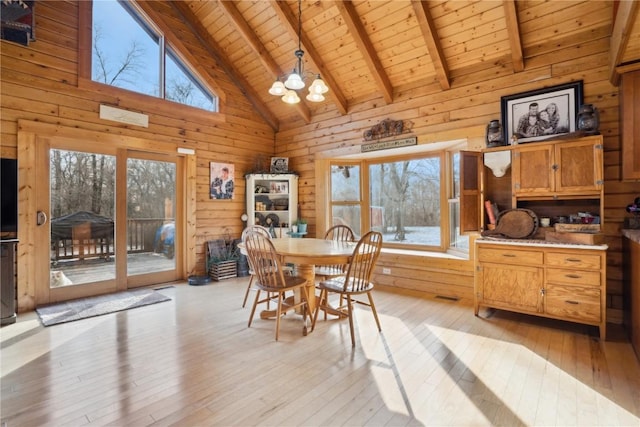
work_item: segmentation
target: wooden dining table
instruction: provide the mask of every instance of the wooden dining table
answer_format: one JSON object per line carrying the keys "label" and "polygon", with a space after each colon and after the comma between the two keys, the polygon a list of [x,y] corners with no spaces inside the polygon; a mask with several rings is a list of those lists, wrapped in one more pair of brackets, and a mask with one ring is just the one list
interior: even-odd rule
{"label": "wooden dining table", "polygon": [[[271,240],[277,252],[282,257],[283,263],[295,264],[295,274],[300,277],[304,277],[307,281],[307,290],[309,311],[314,312],[316,305],[315,282],[315,265],[328,265],[345,264],[349,263],[352,255],[357,243],[340,241],[328,240],[317,238],[279,238]],[[270,317],[270,312],[263,312],[260,317]],[[240,249],[245,252],[243,244],[239,244]]]}

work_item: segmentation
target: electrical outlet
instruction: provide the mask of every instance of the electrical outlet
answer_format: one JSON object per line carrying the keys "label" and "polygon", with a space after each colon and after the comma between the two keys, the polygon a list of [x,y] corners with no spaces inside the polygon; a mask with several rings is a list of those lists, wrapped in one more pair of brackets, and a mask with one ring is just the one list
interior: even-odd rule
{"label": "electrical outlet", "polygon": [[382,270],[383,274],[386,274],[387,275],[391,274],[391,269],[389,268],[383,268]]}

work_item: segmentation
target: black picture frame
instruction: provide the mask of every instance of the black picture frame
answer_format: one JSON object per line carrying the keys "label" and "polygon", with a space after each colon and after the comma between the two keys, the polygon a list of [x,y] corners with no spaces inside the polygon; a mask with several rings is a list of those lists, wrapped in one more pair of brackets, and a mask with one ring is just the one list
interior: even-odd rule
{"label": "black picture frame", "polygon": [[270,173],[274,174],[281,173],[287,173],[288,171],[288,157],[272,157],[271,160],[270,169]]}
{"label": "black picture frame", "polygon": [[583,80],[501,97],[501,118],[505,141],[511,140],[515,134],[518,143],[524,143],[542,140],[576,131],[576,120],[579,107],[583,102]]}

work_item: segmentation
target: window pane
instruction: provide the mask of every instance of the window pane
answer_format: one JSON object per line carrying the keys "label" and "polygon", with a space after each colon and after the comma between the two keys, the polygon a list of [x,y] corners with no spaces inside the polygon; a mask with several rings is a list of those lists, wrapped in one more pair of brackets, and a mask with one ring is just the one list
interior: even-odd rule
{"label": "window pane", "polygon": [[166,83],[165,98],[177,102],[210,111],[214,111],[214,104],[213,97],[205,90],[174,53],[167,49],[166,62]]}
{"label": "window pane", "polygon": [[332,202],[338,202],[351,201],[360,202],[360,170],[359,166],[349,165],[331,165],[331,198]]}
{"label": "window pane", "polygon": [[136,159],[128,159],[127,166],[127,216],[128,228],[127,275],[134,275],[175,269],[175,241],[180,237],[175,234],[180,232],[175,229],[175,209],[176,167],[175,163]]}
{"label": "window pane", "polygon": [[96,81],[136,92],[159,97],[160,68],[159,53],[159,36],[153,33],[141,20],[137,19],[120,3],[116,1],[93,1],[92,79]]}
{"label": "window pane", "polygon": [[452,188],[452,194],[449,200],[450,224],[451,224],[450,233],[450,248],[468,252],[469,246],[469,236],[460,236],[460,198],[461,194],[460,189],[461,176],[460,165],[460,153],[454,153],[452,156],[452,176],[451,178],[453,183]]}
{"label": "window pane", "polygon": [[360,205],[340,205],[338,206],[333,206],[332,213],[332,225],[348,225],[358,237],[362,234],[361,227],[361,209]]}
{"label": "window pane", "polygon": [[[370,165],[369,169],[372,228],[382,232],[386,242],[400,243],[410,245],[441,246],[440,215],[440,157],[428,158]],[[382,215],[382,224],[374,224],[374,210],[377,216]]]}
{"label": "window pane", "polygon": [[114,224],[115,214],[115,176],[116,160],[114,156],[56,149],[50,149],[50,162],[51,264],[50,287],[78,285],[115,278]]}

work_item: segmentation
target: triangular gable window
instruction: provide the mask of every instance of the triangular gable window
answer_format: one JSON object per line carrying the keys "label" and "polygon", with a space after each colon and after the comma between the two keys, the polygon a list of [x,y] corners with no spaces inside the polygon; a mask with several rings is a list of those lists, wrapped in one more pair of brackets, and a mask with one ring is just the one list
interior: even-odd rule
{"label": "triangular gable window", "polygon": [[113,0],[93,1],[92,57],[91,68],[91,80],[124,89],[169,100],[205,110],[214,112],[218,111],[218,100],[195,73],[166,42],[163,34],[132,2]]}

